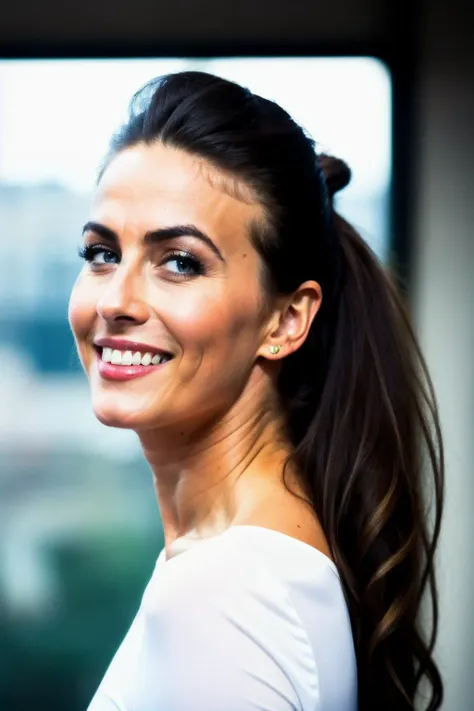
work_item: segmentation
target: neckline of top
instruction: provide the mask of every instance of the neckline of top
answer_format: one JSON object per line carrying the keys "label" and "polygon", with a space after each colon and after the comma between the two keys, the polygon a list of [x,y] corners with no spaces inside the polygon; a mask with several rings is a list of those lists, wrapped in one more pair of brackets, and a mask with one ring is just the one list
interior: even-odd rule
{"label": "neckline of top", "polygon": [[[299,546],[302,551],[307,550],[310,554],[314,554],[318,557],[333,570],[339,579],[339,572],[333,560],[317,548],[299,539],[278,530],[251,524],[237,524],[229,526],[226,530],[221,533],[211,537],[200,539],[200,543],[203,543],[217,540],[233,531],[242,531],[246,529],[251,532],[263,531],[265,535],[280,537],[281,540],[286,540],[290,545]],[[179,553],[175,556],[168,559],[165,558],[166,550],[164,547],[159,555],[157,563],[163,564],[167,564],[176,558],[180,557]],[[192,543],[188,550],[183,550],[181,554],[192,550]]]}

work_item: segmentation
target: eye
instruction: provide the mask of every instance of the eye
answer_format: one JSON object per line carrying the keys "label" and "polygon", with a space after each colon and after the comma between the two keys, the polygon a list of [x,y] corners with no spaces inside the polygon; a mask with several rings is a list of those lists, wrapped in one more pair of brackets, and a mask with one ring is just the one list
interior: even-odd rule
{"label": "eye", "polygon": [[168,256],[162,264],[166,264],[168,271],[181,276],[196,276],[204,273],[204,268],[201,262],[193,256],[185,252],[180,252]]}
{"label": "eye", "polygon": [[119,259],[115,252],[111,251],[100,245],[85,245],[79,248],[78,253],[79,257],[92,264],[98,266],[115,262],[112,260]]}

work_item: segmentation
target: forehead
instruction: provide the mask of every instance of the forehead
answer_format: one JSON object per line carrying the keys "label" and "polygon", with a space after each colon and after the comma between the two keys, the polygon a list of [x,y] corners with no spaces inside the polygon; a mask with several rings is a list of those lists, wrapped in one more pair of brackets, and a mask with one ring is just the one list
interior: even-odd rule
{"label": "forehead", "polygon": [[133,228],[144,231],[177,224],[192,224],[212,234],[217,240],[247,237],[250,223],[263,220],[264,210],[244,184],[216,169],[203,159],[189,154],[182,150],[156,143],[152,145],[140,144],[121,152],[113,158],[102,175],[93,204],[93,215],[118,232]]}

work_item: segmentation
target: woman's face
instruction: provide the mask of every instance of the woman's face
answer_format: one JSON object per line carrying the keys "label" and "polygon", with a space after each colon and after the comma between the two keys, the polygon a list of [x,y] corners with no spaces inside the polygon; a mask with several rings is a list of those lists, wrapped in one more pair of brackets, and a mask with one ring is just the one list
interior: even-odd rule
{"label": "woman's face", "polygon": [[[89,377],[94,413],[103,424],[140,430],[198,420],[230,406],[246,385],[262,343],[265,321],[261,280],[262,261],[249,240],[249,223],[262,219],[262,208],[254,201],[238,199],[229,188],[231,183],[200,159],[158,143],[152,146],[139,145],[116,155],[103,174],[83,236],[88,258],[74,286],[69,303],[69,319],[83,367]],[[148,352],[159,364],[142,365],[140,359]],[[104,355],[102,339],[112,339]]]}

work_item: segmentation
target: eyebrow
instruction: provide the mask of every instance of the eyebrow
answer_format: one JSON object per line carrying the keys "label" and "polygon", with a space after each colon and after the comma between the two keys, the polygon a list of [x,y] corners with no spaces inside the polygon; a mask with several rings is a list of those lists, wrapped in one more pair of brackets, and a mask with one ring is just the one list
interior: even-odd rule
{"label": "eyebrow", "polygon": [[[190,223],[185,225],[178,225],[160,228],[145,233],[143,240],[145,245],[152,245],[166,240],[170,240],[185,236],[193,236],[205,243],[216,255],[221,261],[225,261],[221,253],[211,238],[195,226]],[[83,236],[86,232],[93,232],[118,247],[119,245],[119,238],[117,233],[110,228],[100,223],[93,221],[89,221],[84,226],[82,232]]]}

